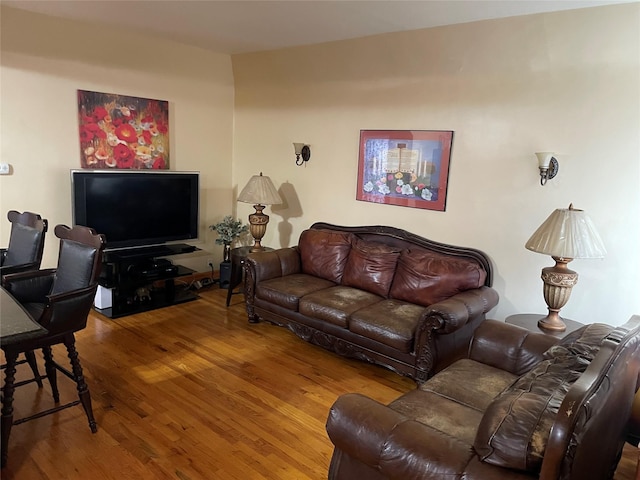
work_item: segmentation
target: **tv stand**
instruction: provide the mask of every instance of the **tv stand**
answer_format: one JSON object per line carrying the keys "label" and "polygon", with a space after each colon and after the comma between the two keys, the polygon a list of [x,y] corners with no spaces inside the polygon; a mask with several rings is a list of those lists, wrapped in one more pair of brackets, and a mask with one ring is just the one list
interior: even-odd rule
{"label": "tv stand", "polygon": [[181,265],[177,265],[165,257],[179,254],[192,252],[199,249],[193,246],[185,244],[168,244],[126,249],[104,250],[102,272],[99,281],[100,286],[110,290],[111,294],[111,306],[106,308],[95,307],[97,311],[110,318],[115,318],[164,307],[196,299],[198,295],[176,284],[176,279],[194,273],[194,271]]}

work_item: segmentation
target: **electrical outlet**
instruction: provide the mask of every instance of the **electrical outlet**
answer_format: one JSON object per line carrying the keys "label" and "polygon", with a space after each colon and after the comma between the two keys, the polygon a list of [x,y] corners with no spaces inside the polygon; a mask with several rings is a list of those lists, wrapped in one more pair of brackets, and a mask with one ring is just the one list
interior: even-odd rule
{"label": "electrical outlet", "polygon": [[208,260],[207,258],[207,263],[210,268],[214,268],[214,263],[213,258],[209,258]]}
{"label": "electrical outlet", "polygon": [[10,172],[10,167],[8,163],[0,163],[0,175],[8,175]]}

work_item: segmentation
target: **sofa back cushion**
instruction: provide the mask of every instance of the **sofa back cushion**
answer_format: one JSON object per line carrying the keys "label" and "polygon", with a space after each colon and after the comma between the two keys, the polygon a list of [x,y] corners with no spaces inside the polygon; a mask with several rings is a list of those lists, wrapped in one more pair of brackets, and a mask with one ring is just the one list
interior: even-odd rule
{"label": "sofa back cushion", "polygon": [[342,281],[343,285],[358,288],[383,297],[387,297],[389,292],[396,268],[397,261],[400,255],[400,249],[376,242],[365,241],[354,237],[351,250],[346,264]]}
{"label": "sofa back cushion", "polygon": [[400,256],[390,291],[389,296],[393,298],[426,306],[439,302],[463,291],[483,286],[487,273],[475,262],[425,251],[403,250]]}
{"label": "sofa back cushion", "polygon": [[546,358],[528,372],[521,376],[510,386],[497,396],[486,410],[478,428],[474,444],[474,449],[482,461],[503,467],[535,472],[540,470],[550,432],[561,404],[572,385],[586,369],[597,353],[602,340],[612,331],[614,327],[602,324],[594,324],[584,327],[569,338],[551,347],[545,354]]}
{"label": "sofa back cushion", "polygon": [[340,284],[342,280],[344,269],[351,249],[352,233],[320,229],[305,230],[301,233],[298,245],[300,255],[302,272],[311,275],[318,277]]}

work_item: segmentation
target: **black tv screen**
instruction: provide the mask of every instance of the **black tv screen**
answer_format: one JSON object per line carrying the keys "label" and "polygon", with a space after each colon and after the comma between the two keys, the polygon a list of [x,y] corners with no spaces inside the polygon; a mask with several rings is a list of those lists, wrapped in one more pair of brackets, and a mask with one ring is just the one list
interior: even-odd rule
{"label": "black tv screen", "polygon": [[153,245],[174,241],[194,240],[198,238],[199,208],[199,173],[193,172],[121,170],[117,171],[101,170],[71,170],[72,190],[73,223],[93,228],[106,236],[108,249]]}

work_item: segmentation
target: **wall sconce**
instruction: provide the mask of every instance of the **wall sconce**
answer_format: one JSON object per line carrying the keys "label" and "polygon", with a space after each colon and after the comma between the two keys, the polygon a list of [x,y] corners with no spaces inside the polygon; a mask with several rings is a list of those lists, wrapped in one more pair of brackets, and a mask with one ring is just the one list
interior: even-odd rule
{"label": "wall sconce", "polygon": [[296,156],[296,165],[300,166],[306,163],[310,158],[311,154],[310,150],[310,146],[303,143],[297,143],[293,142],[294,149]]}
{"label": "wall sconce", "polygon": [[535,153],[538,159],[538,165],[540,173],[540,182],[543,187],[546,184],[547,180],[555,177],[559,169],[559,165],[557,159],[553,156],[553,152],[539,152]]}

